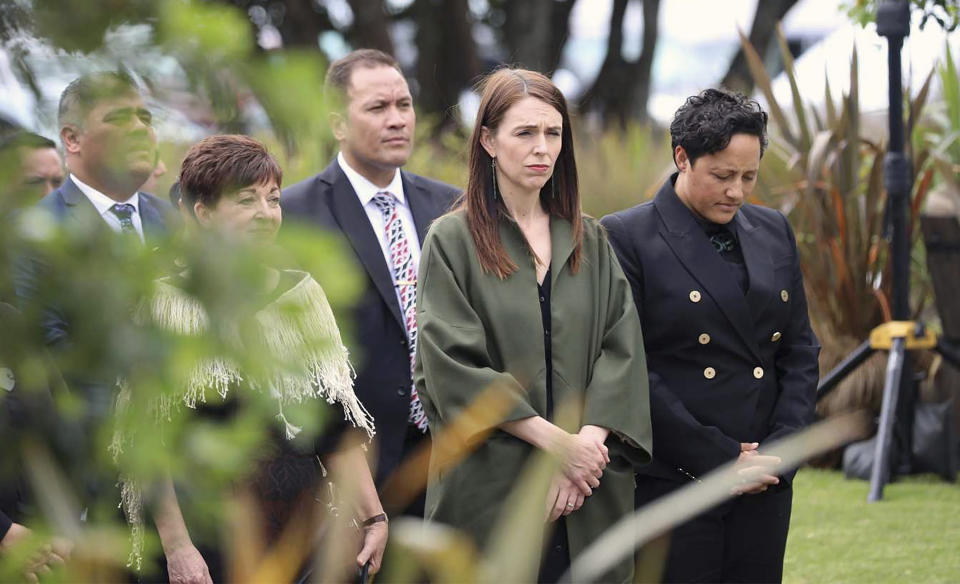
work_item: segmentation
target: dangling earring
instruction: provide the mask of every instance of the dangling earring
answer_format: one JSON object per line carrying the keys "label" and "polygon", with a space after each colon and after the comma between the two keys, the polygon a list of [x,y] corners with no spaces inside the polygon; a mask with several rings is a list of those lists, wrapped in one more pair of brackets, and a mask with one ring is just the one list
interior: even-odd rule
{"label": "dangling earring", "polygon": [[550,178],[551,186],[551,196],[552,200],[556,201],[556,191],[555,176],[554,176]]}
{"label": "dangling earring", "polygon": [[491,180],[493,188],[493,200],[496,201],[498,197],[497,181],[496,174],[496,158],[491,156]]}

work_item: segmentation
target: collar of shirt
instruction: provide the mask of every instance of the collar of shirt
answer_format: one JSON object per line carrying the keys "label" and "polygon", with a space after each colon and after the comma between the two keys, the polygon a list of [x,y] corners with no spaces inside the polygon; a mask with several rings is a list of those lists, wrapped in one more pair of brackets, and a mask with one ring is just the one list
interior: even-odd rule
{"label": "collar of shirt", "polygon": [[406,206],[400,170],[397,169],[391,182],[387,187],[381,188],[375,185],[351,167],[346,161],[341,151],[337,157],[338,163],[346,175],[358,197],[362,205],[366,208],[374,196],[381,192],[388,192],[397,198],[400,205]]}
{"label": "collar of shirt", "polygon": [[135,208],[137,216],[139,213],[139,196],[136,192],[125,201],[116,201],[83,182],[74,175],[70,174],[69,177],[77,186],[81,191],[91,202],[101,216],[105,216],[113,205],[118,204],[130,204]]}

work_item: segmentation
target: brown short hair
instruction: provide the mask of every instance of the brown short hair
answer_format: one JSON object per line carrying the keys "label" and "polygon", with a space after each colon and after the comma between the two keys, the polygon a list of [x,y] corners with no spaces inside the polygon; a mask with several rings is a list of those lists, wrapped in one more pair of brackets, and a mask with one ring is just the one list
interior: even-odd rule
{"label": "brown short hair", "polygon": [[199,201],[209,208],[215,207],[224,192],[264,183],[274,180],[279,188],[282,182],[282,170],[277,162],[260,142],[243,135],[219,135],[205,138],[190,148],[182,164],[179,179],[180,196],[186,208],[193,214],[195,204]]}
{"label": "brown short hair", "polygon": [[561,147],[552,175],[540,192],[540,203],[550,215],[566,219],[571,223],[574,248],[571,258],[571,271],[576,274],[580,264],[583,235],[581,206],[570,116],[566,100],[560,90],[542,73],[523,69],[501,68],[483,79],[478,86],[482,95],[470,144],[468,179],[467,186],[458,208],[465,211],[482,269],[504,279],[519,269],[500,241],[498,215],[508,212],[501,198],[495,196],[493,187],[495,178],[490,156],[481,144],[481,130],[485,127],[494,133],[509,108],[526,97],[533,97],[555,108],[562,116]]}
{"label": "brown short hair", "polygon": [[381,66],[392,67],[402,74],[399,64],[392,56],[382,51],[374,49],[358,49],[331,63],[326,75],[325,84],[329,90],[345,93],[349,86],[352,73],[355,68],[359,66],[370,68]]}

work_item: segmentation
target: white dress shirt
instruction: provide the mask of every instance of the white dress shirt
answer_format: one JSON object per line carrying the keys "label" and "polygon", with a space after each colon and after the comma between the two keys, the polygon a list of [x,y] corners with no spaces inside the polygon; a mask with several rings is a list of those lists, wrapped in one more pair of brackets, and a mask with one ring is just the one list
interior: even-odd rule
{"label": "white dress shirt", "polygon": [[[373,197],[380,192],[390,192],[397,200],[396,206],[412,257],[415,266],[419,266],[421,248],[409,203],[404,195],[400,170],[397,169],[391,182],[387,187],[379,188],[348,165],[342,153],[338,153],[337,161],[349,180],[363,207],[378,239],[387,267],[392,271],[389,246],[385,229],[386,225],[382,212],[372,201]],[[398,304],[402,306],[398,293]]]}
{"label": "white dress shirt", "polygon": [[133,206],[135,210],[131,217],[132,222],[142,243],[144,239],[143,230],[139,207],[139,194],[135,192],[131,197],[124,201],[116,201],[83,182],[74,175],[70,174],[69,177],[94,206],[100,215],[112,230],[119,233],[122,229],[120,219],[109,209],[116,204],[128,204]]}

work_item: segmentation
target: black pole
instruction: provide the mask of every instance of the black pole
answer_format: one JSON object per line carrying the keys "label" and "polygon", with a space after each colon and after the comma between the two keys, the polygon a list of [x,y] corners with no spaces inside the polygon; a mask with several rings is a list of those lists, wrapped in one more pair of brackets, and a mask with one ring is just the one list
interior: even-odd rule
{"label": "black pole", "polygon": [[875,444],[875,452],[870,482],[870,489],[868,495],[868,502],[874,502],[882,499],[884,486],[889,480],[891,473],[890,458],[889,454],[892,441],[892,431],[895,423],[898,400],[898,393],[897,388],[901,386],[902,378],[907,376],[903,374],[906,354],[904,338],[895,338],[889,354],[880,419]]}
{"label": "black pole", "polygon": [[869,340],[864,342],[859,346],[821,380],[817,390],[817,401],[822,399],[831,392],[844,379],[870,356],[874,353],[874,349],[870,345]]}
{"label": "black pole", "polygon": [[911,185],[910,164],[904,153],[904,133],[901,52],[904,37],[909,34],[909,7],[906,1],[889,1],[881,3],[878,9],[878,33],[888,38],[889,115],[889,141],[884,170],[884,183],[890,203],[890,215],[892,226],[893,297],[892,314],[894,320],[910,320],[909,295],[909,272],[910,250],[907,220]]}
{"label": "black pole", "polygon": [[[904,38],[910,34],[910,4],[904,0],[887,0],[879,3],[877,17],[877,32],[888,40],[888,104],[889,144],[884,166],[884,185],[887,192],[891,225],[892,297],[892,315],[894,320],[906,321],[911,319],[909,302],[910,268],[909,200],[911,188],[911,165],[904,152],[905,135],[903,109],[901,53]],[[893,445],[891,470],[898,473],[910,472],[912,445],[912,431],[915,403],[911,358],[908,351],[904,356],[903,367],[907,374],[900,376]]]}
{"label": "black pole", "polygon": [[951,342],[944,339],[940,339],[936,348],[937,352],[948,362],[952,364],[956,368],[960,369],[960,343]]}

